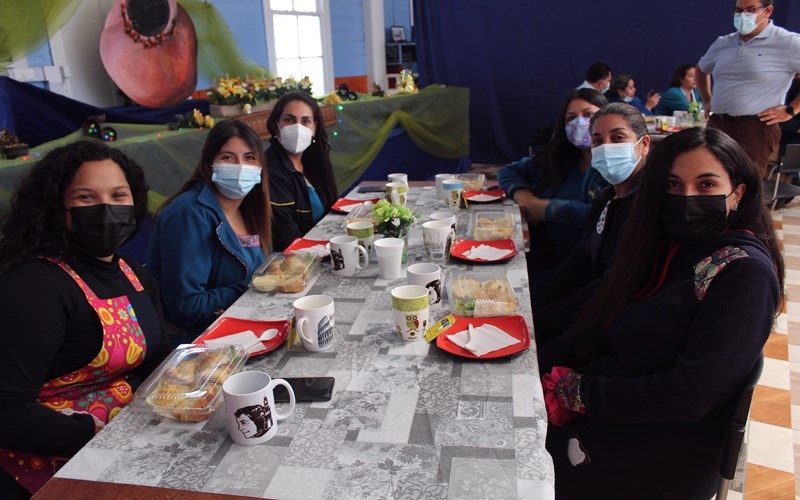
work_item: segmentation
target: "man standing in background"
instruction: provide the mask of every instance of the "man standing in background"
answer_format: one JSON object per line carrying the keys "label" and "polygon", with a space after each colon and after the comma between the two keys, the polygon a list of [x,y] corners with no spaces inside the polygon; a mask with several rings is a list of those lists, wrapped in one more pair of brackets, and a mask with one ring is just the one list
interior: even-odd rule
{"label": "man standing in background", "polygon": [[[697,86],[707,112],[711,113],[707,125],[722,130],[738,142],[765,176],[770,157],[778,150],[781,134],[778,123],[787,121],[800,112],[800,95],[784,106],[784,100],[795,73],[800,72],[800,35],[776,26],[769,19],[774,9],[773,0],[737,0],[733,14],[733,22],[736,32],[719,37],[700,60],[696,69]],[[713,93],[711,82],[713,75]]]}

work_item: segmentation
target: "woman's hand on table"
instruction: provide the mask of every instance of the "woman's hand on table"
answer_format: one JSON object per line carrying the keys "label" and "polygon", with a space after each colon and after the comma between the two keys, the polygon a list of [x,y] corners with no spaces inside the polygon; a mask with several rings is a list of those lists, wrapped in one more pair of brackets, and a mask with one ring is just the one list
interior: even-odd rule
{"label": "woman's hand on table", "polygon": [[549,200],[540,198],[535,195],[530,191],[526,189],[518,189],[513,194],[514,200],[519,206],[523,218],[530,223],[536,223],[545,221],[545,213]]}

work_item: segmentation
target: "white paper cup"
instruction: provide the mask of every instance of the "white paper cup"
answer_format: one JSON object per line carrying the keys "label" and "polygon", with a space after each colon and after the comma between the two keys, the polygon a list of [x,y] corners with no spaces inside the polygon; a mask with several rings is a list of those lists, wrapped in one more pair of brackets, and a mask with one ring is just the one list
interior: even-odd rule
{"label": "white paper cup", "polygon": [[443,199],[443,193],[442,184],[444,180],[449,179],[454,179],[456,178],[455,174],[445,173],[435,174],[435,183],[436,187],[437,195],[440,200]]}
{"label": "white paper cup", "polygon": [[[295,404],[295,396],[291,386],[284,379],[272,379],[268,374],[258,371],[245,371],[233,375],[226,379],[222,386],[229,435],[234,442],[241,445],[257,445],[265,442],[272,438],[277,432],[277,420],[282,420],[292,415]],[[273,392],[274,388],[279,385],[285,386],[290,396],[289,407],[283,414],[276,412]]]}
{"label": "white paper cup", "polygon": [[453,231],[450,221],[442,220],[437,221],[428,221],[423,224],[423,239],[426,255],[433,260],[441,261],[447,258]]}
{"label": "white paper cup", "polygon": [[396,279],[402,277],[402,256],[404,244],[404,240],[399,238],[382,238],[374,242],[374,245],[379,265],[380,277],[384,279]]}
{"label": "white paper cup", "polygon": [[[353,276],[369,263],[368,253],[365,247],[358,244],[358,239],[354,236],[346,235],[348,236],[336,236],[330,239],[329,245],[334,275],[346,277]],[[364,266],[361,265],[360,257],[363,258]]]}
{"label": "white paper cup", "polygon": [[334,317],[334,301],[332,297],[325,295],[308,295],[294,301],[294,326],[299,335],[306,350],[314,352],[322,351],[330,347],[333,339],[335,322]]}
{"label": "white paper cup", "polygon": [[414,341],[424,338],[424,334],[429,322],[429,293],[426,287],[419,285],[405,285],[393,288],[391,294],[393,317],[396,330],[402,339],[408,341]]}
{"label": "white paper cup", "polygon": [[408,186],[408,175],[404,173],[390,173],[392,174],[388,174],[387,178],[388,182],[401,182]]}
{"label": "white paper cup", "polygon": [[367,251],[368,255],[371,251],[373,246],[374,236],[374,227],[372,222],[366,221],[356,221],[347,223],[346,227],[346,231],[348,235],[356,237],[359,245],[363,246]]}
{"label": "white paper cup", "polygon": [[405,206],[408,192],[408,184],[400,181],[386,182],[386,201],[404,206]]}
{"label": "white paper cup", "polygon": [[460,209],[460,201],[463,190],[463,181],[456,179],[445,179],[442,184],[442,198],[447,208],[452,209]]}
{"label": "white paper cup", "polygon": [[427,288],[429,296],[429,303],[431,310],[438,309],[442,306],[442,271],[439,265],[431,263],[419,263],[408,266],[407,271],[407,280],[409,285],[420,285]]}

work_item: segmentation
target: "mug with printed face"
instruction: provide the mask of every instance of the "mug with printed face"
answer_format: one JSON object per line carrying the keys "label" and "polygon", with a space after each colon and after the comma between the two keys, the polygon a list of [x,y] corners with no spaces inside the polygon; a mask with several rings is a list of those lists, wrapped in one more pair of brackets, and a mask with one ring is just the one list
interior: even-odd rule
{"label": "mug with printed face", "polygon": [[459,179],[445,179],[442,184],[443,196],[443,200],[447,208],[452,209],[459,209],[463,190],[463,182]]}
{"label": "mug with printed face", "polygon": [[442,302],[442,269],[439,265],[431,263],[416,263],[407,267],[407,280],[409,285],[419,285],[423,286],[428,290],[429,298],[429,303],[431,310],[440,309]]}
{"label": "mug with printed face", "polygon": [[[258,371],[245,371],[232,375],[222,384],[223,398],[225,404],[227,423],[230,437],[235,443],[243,445],[255,445],[263,443],[272,438],[277,432],[277,420],[282,420],[291,416],[295,405],[295,396],[291,386],[284,379],[272,379],[268,374]],[[273,394],[274,388],[279,385],[284,386],[289,394],[289,406],[283,414],[277,412]]]}
{"label": "mug with printed face", "polygon": [[[361,270],[364,266],[368,265],[369,260],[368,253],[365,247],[358,244],[358,240],[356,236],[336,236],[330,239],[329,244],[331,259],[333,266],[332,272],[337,276],[350,277],[355,275],[357,271]],[[360,258],[363,258],[363,266],[361,263]]]}

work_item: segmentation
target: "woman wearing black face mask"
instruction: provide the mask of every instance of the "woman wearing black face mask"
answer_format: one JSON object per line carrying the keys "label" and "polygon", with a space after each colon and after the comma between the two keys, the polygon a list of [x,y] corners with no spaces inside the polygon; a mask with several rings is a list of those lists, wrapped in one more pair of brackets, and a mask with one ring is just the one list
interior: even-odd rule
{"label": "woman wearing black face mask", "polygon": [[135,389],[169,350],[162,324],[157,283],[136,261],[116,255],[119,247],[136,233],[147,211],[147,185],[141,168],[124,154],[98,141],[80,141],[49,152],[23,179],[12,200],[12,207],[2,226],[0,248],[0,356],[0,498],[23,498],[37,490],[67,458],[76,452],[130,400]]}
{"label": "woman wearing black face mask", "polygon": [[762,196],[760,174],[738,144],[719,130],[694,128],[674,134],[655,146],[649,155],[612,270],[584,310],[577,326],[545,346],[541,355],[542,378],[550,423],[546,445],[554,460],[557,498],[592,498],[710,499],[718,481],[717,457],[730,416],[732,398],[746,380],[767,339],[783,295],[784,267],[770,216]]}

